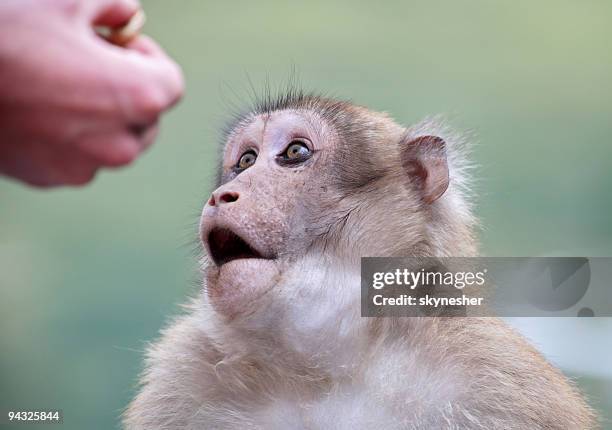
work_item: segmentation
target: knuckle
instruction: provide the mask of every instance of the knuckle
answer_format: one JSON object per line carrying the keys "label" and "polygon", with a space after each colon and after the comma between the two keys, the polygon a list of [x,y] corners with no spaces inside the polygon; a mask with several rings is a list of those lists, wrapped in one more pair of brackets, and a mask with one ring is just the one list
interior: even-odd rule
{"label": "knuckle", "polygon": [[185,82],[183,74],[179,66],[173,62],[169,62],[163,69],[165,73],[160,73],[156,79],[152,79],[135,82],[131,87],[130,95],[136,116],[149,120],[154,120],[163,112],[178,102],[183,95],[185,88]]}
{"label": "knuckle", "polygon": [[169,102],[168,98],[157,86],[144,83],[141,83],[134,86],[132,93],[133,104],[137,115],[149,119],[156,118],[167,107]]}
{"label": "knuckle", "polygon": [[169,91],[171,100],[171,104],[178,102],[182,96],[185,90],[185,80],[182,72],[179,66],[173,63],[172,67],[174,71],[173,75],[171,82],[169,86]]}

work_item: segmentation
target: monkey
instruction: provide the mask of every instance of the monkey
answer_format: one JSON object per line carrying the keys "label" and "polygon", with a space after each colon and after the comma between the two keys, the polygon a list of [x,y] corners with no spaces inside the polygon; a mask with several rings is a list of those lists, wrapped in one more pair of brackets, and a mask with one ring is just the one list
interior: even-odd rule
{"label": "monkey", "polygon": [[178,429],[547,429],[598,429],[597,417],[576,387],[521,336],[500,319],[492,317],[460,317],[362,318],[360,314],[360,258],[364,256],[477,256],[477,219],[474,215],[469,142],[435,117],[405,128],[388,116],[356,104],[294,89],[260,99],[250,110],[236,117],[225,133],[216,189],[205,201],[199,228],[202,249],[202,289],[186,306],[186,311],[162,330],[161,339],[148,348],[140,390],[122,415],[127,430]]}

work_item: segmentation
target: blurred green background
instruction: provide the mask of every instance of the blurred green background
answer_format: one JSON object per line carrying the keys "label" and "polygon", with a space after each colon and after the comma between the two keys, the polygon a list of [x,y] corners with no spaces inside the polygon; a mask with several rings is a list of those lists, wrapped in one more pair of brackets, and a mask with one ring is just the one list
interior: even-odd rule
{"label": "blurred green background", "polygon": [[[133,394],[144,348],[185,297],[197,289],[196,263],[192,250],[200,208],[211,189],[219,132],[230,103],[248,103],[248,76],[258,88],[267,77],[273,85],[284,82],[295,65],[305,89],[315,89],[391,113],[399,121],[408,125],[429,114],[446,113],[458,127],[475,133],[474,160],[479,164],[477,213],[483,221],[483,255],[612,255],[612,2],[564,0],[493,2],[487,0],[352,2],[143,1],[148,18],[145,32],[156,38],[183,67],[187,82],[187,97],[164,121],[159,142],[130,168],[100,174],[90,187],[41,192],[0,178],[0,408],[63,408],[65,429],[117,429],[118,416]],[[612,320],[536,320],[515,322],[555,362],[576,378],[605,417],[612,420]]]}

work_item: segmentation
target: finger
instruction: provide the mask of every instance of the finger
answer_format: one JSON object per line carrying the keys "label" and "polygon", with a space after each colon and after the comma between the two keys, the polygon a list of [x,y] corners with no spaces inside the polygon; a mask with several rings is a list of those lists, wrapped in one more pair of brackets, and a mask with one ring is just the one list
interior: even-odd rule
{"label": "finger", "polygon": [[140,142],[142,151],[146,150],[154,142],[158,135],[159,129],[158,123],[154,123],[143,130],[140,134]]}
{"label": "finger", "polygon": [[61,176],[57,185],[83,186],[89,183],[94,179],[99,168],[100,167],[86,159],[83,159],[79,161],[66,166],[61,173]]}
{"label": "finger", "polygon": [[93,179],[99,166],[94,163],[86,156],[68,148],[53,148],[49,145],[35,141],[25,141],[16,143],[8,148],[11,152],[0,160],[0,172],[18,179],[31,186],[46,188],[63,185],[84,185]]}
{"label": "finger", "polygon": [[20,170],[18,177],[30,185],[45,188],[67,185],[76,186],[82,186],[92,181],[99,167],[91,162],[88,157],[78,155],[65,151],[56,151],[53,156],[44,160],[40,159],[35,161],[30,167],[36,167],[28,171]]}
{"label": "finger", "polygon": [[47,187],[65,185],[79,186],[87,184],[93,179],[98,168],[90,159],[87,155],[75,150],[71,146],[47,148],[46,156],[41,148],[39,163],[45,173],[42,185]]}
{"label": "finger", "polygon": [[152,39],[148,36],[144,35],[140,35],[125,45],[126,48],[139,52],[145,55],[149,55],[155,57],[163,57],[168,58],[168,56],[162,48]]}
{"label": "finger", "polygon": [[47,155],[48,151],[44,147],[42,151],[38,150],[37,145],[28,141],[6,140],[0,147],[0,173],[17,179],[31,186],[42,187],[53,185],[49,182],[50,170]]}
{"label": "finger", "polygon": [[83,152],[87,154],[91,161],[99,166],[110,167],[118,167],[130,164],[135,160],[143,149],[140,139],[128,130],[123,130],[113,133],[98,134],[80,138],[78,145]]}
{"label": "finger", "polygon": [[141,31],[146,19],[143,10],[139,9],[130,19],[127,23],[119,27],[114,28],[97,26],[96,30],[104,39],[113,44],[119,46],[124,47],[140,34]]}
{"label": "finger", "polygon": [[140,4],[138,0],[87,0],[85,14],[92,25],[105,26],[112,28],[120,27],[128,23],[133,15],[141,8]]}
{"label": "finger", "polygon": [[[122,112],[130,122],[141,123],[148,123],[156,120],[160,114],[177,103],[182,96],[184,89],[184,81],[182,72],[178,65],[151,42],[147,42],[143,40],[135,45],[140,51],[115,49],[112,53],[113,60],[107,65],[108,77],[112,82]],[[143,55],[140,50],[146,50],[147,55]]]}

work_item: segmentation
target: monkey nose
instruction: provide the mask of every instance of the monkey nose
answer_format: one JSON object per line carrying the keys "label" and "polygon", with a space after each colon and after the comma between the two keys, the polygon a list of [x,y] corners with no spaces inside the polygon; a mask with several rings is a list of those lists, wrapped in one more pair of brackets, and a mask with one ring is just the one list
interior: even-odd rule
{"label": "monkey nose", "polygon": [[208,206],[215,206],[230,203],[237,201],[239,197],[239,193],[231,191],[224,191],[222,192],[213,192],[211,196],[208,201]]}

